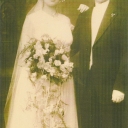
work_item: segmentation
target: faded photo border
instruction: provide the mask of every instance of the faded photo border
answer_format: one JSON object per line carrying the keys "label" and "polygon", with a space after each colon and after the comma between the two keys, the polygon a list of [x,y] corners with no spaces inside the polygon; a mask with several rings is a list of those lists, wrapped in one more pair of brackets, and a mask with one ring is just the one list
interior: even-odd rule
{"label": "faded photo border", "polygon": [[[4,121],[4,107],[6,102],[6,98],[7,96],[11,78],[15,60],[17,50],[21,32],[23,23],[27,13],[33,6],[36,2],[36,0],[0,0],[0,128],[5,128]],[[90,7],[94,5],[94,1],[92,0],[65,0],[65,2],[60,4],[58,7],[58,11],[63,14],[69,17],[71,21],[71,23],[75,26],[76,21],[78,16],[80,12],[76,9],[78,8],[80,4],[85,4]],[[121,7],[123,8],[127,8],[128,2],[125,5],[123,1]],[[123,0],[126,1],[128,0]]]}

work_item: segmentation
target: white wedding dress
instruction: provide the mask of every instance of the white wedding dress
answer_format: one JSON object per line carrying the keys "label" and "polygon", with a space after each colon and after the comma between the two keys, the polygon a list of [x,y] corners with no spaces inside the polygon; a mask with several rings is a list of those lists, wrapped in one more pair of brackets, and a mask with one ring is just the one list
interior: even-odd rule
{"label": "white wedding dress", "polygon": [[[33,99],[34,101],[35,92],[38,97],[39,104],[43,98],[41,94],[41,88],[38,88],[38,92],[38,93],[35,91],[37,88],[35,88],[28,77],[28,72],[26,67],[21,67],[20,64],[20,60],[19,56],[18,56],[21,50],[22,49],[23,49],[25,44],[31,39],[29,38],[35,38],[39,40],[40,40],[42,35],[46,34],[50,36],[52,39],[56,39],[59,40],[64,43],[71,45],[73,39],[72,36],[71,28],[72,26],[68,17],[58,13],[53,16],[50,15],[42,10],[41,10],[34,13],[27,15],[23,28],[20,42],[16,60],[12,79],[8,96],[5,110],[6,120],[6,128],[55,128],[51,126],[47,127],[46,127],[42,125],[41,120],[42,118],[41,107],[37,108],[31,105],[31,108],[30,105],[30,101],[31,103]],[[61,97],[63,102],[67,104],[65,108],[64,120],[66,125],[66,128],[78,128],[77,115],[74,88],[73,79],[70,79],[62,85],[61,90]],[[57,128],[59,127],[54,127]]]}

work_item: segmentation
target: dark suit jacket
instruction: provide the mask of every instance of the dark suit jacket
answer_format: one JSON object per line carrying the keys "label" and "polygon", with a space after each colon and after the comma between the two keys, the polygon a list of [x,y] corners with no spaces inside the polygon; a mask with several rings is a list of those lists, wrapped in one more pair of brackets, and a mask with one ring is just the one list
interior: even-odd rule
{"label": "dark suit jacket", "polygon": [[[126,36],[126,17],[121,9],[117,8],[117,3],[113,0],[111,0],[104,16],[101,24],[94,44],[92,49],[93,55],[93,64],[91,69],[89,70],[90,57],[91,49],[91,17],[92,11],[91,7],[87,12],[80,14],[77,21],[76,26],[73,33],[74,39],[73,43],[71,47],[71,59],[74,63],[74,79],[76,83],[76,91],[80,90],[84,86],[90,86],[90,84],[93,86],[97,86],[97,94],[102,98],[100,98],[100,102],[106,103],[107,102],[111,102],[111,98],[113,89],[125,92],[124,80],[125,76],[126,60],[127,45]],[[92,81],[88,83],[87,81]],[[82,93],[81,91],[77,93]]]}

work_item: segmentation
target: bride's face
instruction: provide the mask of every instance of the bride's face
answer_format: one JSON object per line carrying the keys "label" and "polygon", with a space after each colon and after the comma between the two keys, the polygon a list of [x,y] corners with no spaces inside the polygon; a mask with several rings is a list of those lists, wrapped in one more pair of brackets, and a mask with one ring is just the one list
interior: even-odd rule
{"label": "bride's face", "polygon": [[44,0],[44,4],[46,4],[48,6],[56,6],[59,2],[61,0]]}

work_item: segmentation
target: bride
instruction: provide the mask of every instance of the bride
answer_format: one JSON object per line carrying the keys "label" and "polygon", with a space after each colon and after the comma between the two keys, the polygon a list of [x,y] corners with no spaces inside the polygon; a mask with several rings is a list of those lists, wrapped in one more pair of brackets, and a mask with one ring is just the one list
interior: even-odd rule
{"label": "bride", "polygon": [[[37,4],[32,8],[26,17],[23,27],[20,41],[19,45],[16,59],[12,78],[8,95],[5,110],[6,128],[78,128],[77,113],[75,99],[74,86],[72,77],[65,82],[61,85],[53,86],[53,91],[61,91],[58,93],[62,95],[58,98],[60,98],[64,105],[60,106],[61,116],[57,115],[53,116],[47,106],[45,106],[46,101],[46,98],[43,92],[44,91],[42,86],[38,85],[34,85],[32,81],[29,77],[29,72],[27,66],[22,64],[22,58],[19,56],[21,52],[24,48],[25,46],[32,38],[40,41],[43,35],[47,35],[53,40],[58,40],[69,46],[72,44],[72,25],[70,22],[69,18],[64,15],[61,14],[56,11],[56,7],[60,1],[63,2],[63,0],[38,0]],[[49,86],[50,82],[46,79],[43,83],[43,84],[46,88],[46,90]],[[50,104],[51,104],[52,107],[57,103],[56,100],[51,100]],[[59,87],[60,89],[57,88]]]}

